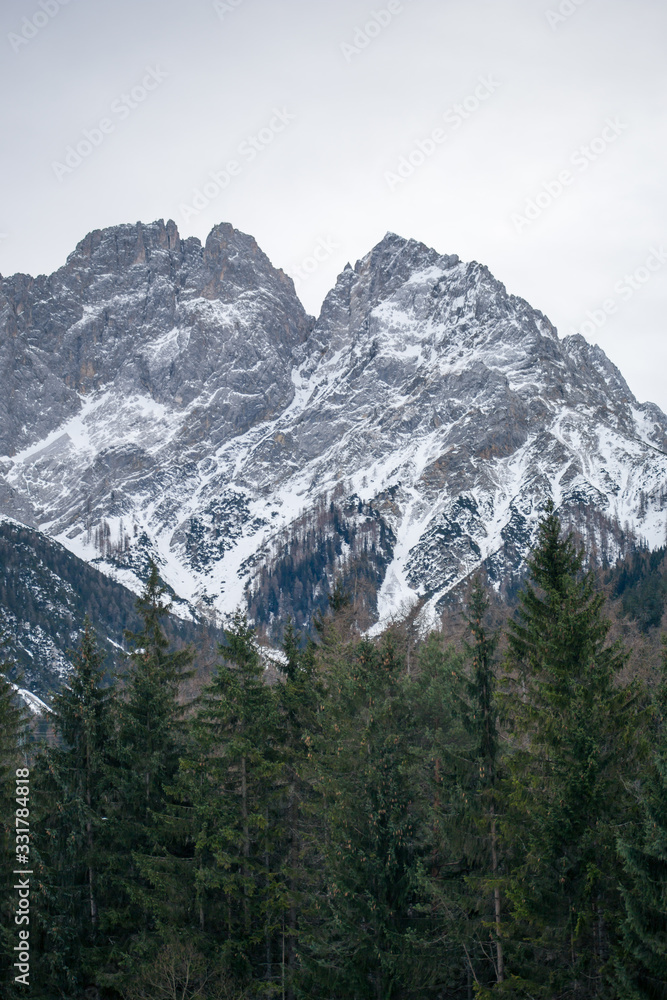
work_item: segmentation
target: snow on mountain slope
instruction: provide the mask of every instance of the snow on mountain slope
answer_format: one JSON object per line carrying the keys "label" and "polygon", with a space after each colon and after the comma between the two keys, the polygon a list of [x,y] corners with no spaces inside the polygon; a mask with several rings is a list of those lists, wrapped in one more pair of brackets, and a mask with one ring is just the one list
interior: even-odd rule
{"label": "snow on mountain slope", "polygon": [[321,602],[335,572],[367,583],[382,622],[417,595],[428,595],[433,612],[447,591],[482,562],[500,587],[520,574],[544,500],[553,496],[566,518],[594,543],[598,559],[611,561],[641,539],[653,547],[664,543],[667,505],[667,417],[651,404],[640,406],[603,352],[577,336],[561,340],[545,316],[508,292],[486,269],[389,233],[365,258],[342,271],[316,322],[306,316],[288,277],[273,268],[251,239],[225,225],[214,228],[204,248],[195,240],[182,241],[171,222],[119,227],[87,236],[61,270],[49,278],[16,276],[0,282],[1,350],[8,365],[2,396],[6,416],[0,510],[46,533],[136,590],[150,553],[177,594],[211,615],[245,604],[263,622],[290,612],[305,620]]}

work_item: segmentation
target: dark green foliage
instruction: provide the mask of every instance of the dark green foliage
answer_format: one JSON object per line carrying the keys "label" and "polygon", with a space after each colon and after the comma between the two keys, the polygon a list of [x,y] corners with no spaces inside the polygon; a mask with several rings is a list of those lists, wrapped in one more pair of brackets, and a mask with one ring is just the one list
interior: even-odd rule
{"label": "dark green foliage", "polygon": [[611,588],[612,597],[621,599],[622,612],[636,621],[642,631],[647,632],[660,626],[667,598],[667,574],[666,549],[662,547],[651,552],[643,548],[634,552],[624,560],[607,575],[607,581]]}
{"label": "dark green foliage", "polygon": [[321,711],[326,695],[316,671],[316,648],[311,639],[302,645],[302,638],[289,618],[282,638],[285,661],[282,665],[282,676],[275,688],[278,714],[278,741],[280,765],[280,800],[278,853],[281,860],[281,879],[283,891],[280,942],[281,982],[290,998],[294,995],[294,987],[297,976],[301,933],[304,924],[312,920],[312,898],[320,887],[321,840],[322,830],[320,797],[315,785],[312,748],[321,731]]}
{"label": "dark green foliage", "polygon": [[166,589],[160,582],[156,566],[152,565],[145,591],[136,603],[136,609],[143,626],[138,632],[126,632],[126,639],[131,649],[125,680],[125,696],[120,707],[120,726],[118,750],[125,771],[132,775],[124,784],[122,799],[126,818],[137,824],[135,846],[142,842],[154,847],[155,837],[153,819],[160,811],[164,789],[176,773],[180,754],[184,745],[183,709],[177,701],[181,683],[192,674],[190,668],[193,656],[192,650],[169,651],[169,642],[163,631],[163,621],[170,608],[164,600]]}
{"label": "dark green foliage", "polygon": [[125,635],[131,651],[118,706],[110,776],[113,786],[106,832],[109,845],[109,886],[113,901],[100,920],[100,929],[113,945],[103,981],[109,987],[126,983],[136,968],[162,944],[161,925],[163,921],[179,923],[178,907],[167,900],[165,872],[171,872],[170,860],[181,853],[179,830],[174,828],[169,790],[179,769],[179,761],[187,746],[187,729],[179,696],[183,681],[191,676],[192,651],[188,648],[172,651],[163,630],[163,621],[170,610],[155,565],[151,564],[148,582],[135,607],[143,628]]}
{"label": "dark green foliage", "polygon": [[642,782],[639,798],[640,822],[623,833],[617,844],[627,877],[623,892],[624,916],[622,927],[622,943],[617,962],[617,979],[621,995],[628,1000],[666,1000],[667,996],[667,643],[663,653],[663,677],[655,699],[654,745],[649,768]]}
{"label": "dark green foliage", "polygon": [[106,880],[107,857],[106,816],[110,789],[108,767],[112,725],[111,689],[103,686],[104,656],[98,646],[92,625],[87,618],[80,644],[72,655],[73,671],[66,686],[54,700],[52,722],[56,743],[46,748],[34,771],[34,782],[39,791],[40,812],[35,831],[39,861],[35,866],[41,885],[37,906],[44,956],[39,976],[43,983],[48,982],[55,992],[73,995],[92,983],[108,891]]}
{"label": "dark green foliage", "polygon": [[187,758],[182,761],[180,779],[181,797],[192,803],[195,843],[193,870],[200,929],[216,936],[223,961],[240,982],[254,977],[273,982],[277,957],[273,943],[281,916],[282,878],[275,848],[279,833],[276,823],[278,758],[276,705],[274,695],[263,679],[264,668],[256,645],[254,631],[239,613],[225,630],[225,644],[219,647],[222,660],[212,680],[203,693],[195,721],[196,742]]}
{"label": "dark green foliage", "polygon": [[[458,654],[436,633],[418,640],[418,613],[375,639],[361,637],[356,626],[361,576],[340,579],[306,641],[286,619],[280,664],[261,650],[253,627],[238,613],[224,630],[218,669],[194,701],[185,704],[183,681],[191,675],[192,651],[173,648],[166,633],[167,596],[154,565],[137,609],[126,670],[105,687],[103,650],[87,622],[67,688],[54,701],[55,715],[39,725],[49,738],[38,759],[26,742],[39,791],[31,846],[39,879],[32,973],[39,999],[92,997],[96,1000],[242,1000],[334,1000],[486,1000],[495,994],[533,1000],[665,1000],[667,920],[667,668],[651,715],[640,686],[619,683],[627,654],[609,641],[602,598],[552,509],[544,519],[516,619],[507,629],[502,691],[496,692],[499,638],[480,582],[471,587],[466,613],[469,636]],[[0,778],[9,785],[19,751],[21,720],[7,685],[0,680]],[[4,895],[4,959],[12,945],[11,896]],[[0,798],[6,848],[15,802]],[[332,517],[338,534],[353,527],[337,522],[336,508],[321,511],[323,529]]]}
{"label": "dark green foliage", "polygon": [[498,826],[499,788],[501,765],[498,728],[498,715],[494,666],[499,634],[489,630],[487,623],[489,602],[479,577],[474,582],[468,601],[466,618],[470,639],[464,643],[471,675],[467,685],[467,702],[464,718],[467,729],[473,741],[471,757],[472,769],[465,777],[464,815],[460,818],[461,828],[471,828],[466,848],[468,898],[467,903],[468,922],[467,935],[471,943],[468,955],[469,968],[477,983],[504,982],[504,961],[501,927],[501,886],[500,847]]}
{"label": "dark green foliage", "polygon": [[422,761],[424,753],[434,761],[434,778],[425,801],[425,814],[433,825],[435,851],[426,872],[426,883],[440,921],[439,931],[442,947],[437,955],[443,985],[448,985],[447,996],[472,995],[473,986],[482,990],[503,979],[503,955],[500,937],[500,853],[498,823],[498,783],[501,772],[494,671],[498,634],[489,629],[488,599],[478,578],[470,591],[465,618],[469,628],[462,659],[446,653],[432,635],[421,651],[415,694],[422,690],[414,709],[421,725],[426,725],[421,752],[415,761],[415,784],[419,771],[426,776]]}
{"label": "dark green foliage", "polygon": [[479,765],[479,784],[482,789],[496,785],[499,756],[499,741],[497,728],[498,716],[495,693],[494,659],[499,640],[498,632],[489,632],[485,622],[489,608],[489,602],[480,579],[476,577],[469,597],[466,616],[470,638],[465,645],[468,660],[472,667],[472,675],[467,688],[469,707],[468,725],[476,740],[475,752]]}
{"label": "dark green foliage", "polygon": [[521,593],[518,619],[509,625],[507,667],[511,679],[505,704],[512,735],[512,751],[507,757],[506,817],[502,828],[511,856],[511,871],[505,882],[510,914],[508,966],[516,996],[589,997],[598,995],[608,965],[619,906],[615,840],[622,823],[628,820],[630,806],[622,777],[632,759],[637,723],[637,696],[633,688],[620,688],[614,683],[627,657],[619,645],[606,645],[609,624],[602,616],[603,596],[594,591],[592,576],[581,573],[582,553],[576,551],[570,538],[562,539],[559,519],[551,508],[541,525],[538,546],[529,564],[532,582]]}
{"label": "dark green foliage", "polygon": [[315,743],[314,756],[323,808],[324,838],[323,865],[324,880],[316,904],[316,922],[305,949],[308,974],[303,978],[311,993],[339,998],[418,997],[444,974],[428,954],[442,930],[437,926],[422,875],[434,852],[433,836],[420,830],[419,816],[429,779],[419,785],[415,781],[416,746],[423,738],[415,723],[404,665],[390,639],[379,645],[364,641],[351,647],[328,649],[326,681],[328,689],[326,719]]}
{"label": "dark green foliage", "polygon": [[419,931],[421,996],[448,997],[466,995],[472,968],[479,969],[481,955],[476,927],[479,923],[475,895],[465,881],[471,871],[471,859],[476,858],[477,840],[473,822],[468,820],[476,774],[475,740],[466,727],[466,683],[464,658],[445,645],[438,634],[431,634],[418,650],[414,680],[404,683],[404,694],[409,701],[411,722],[409,755],[406,764],[409,783],[416,809],[415,839],[419,852],[419,887],[423,897],[414,910],[419,916]]}

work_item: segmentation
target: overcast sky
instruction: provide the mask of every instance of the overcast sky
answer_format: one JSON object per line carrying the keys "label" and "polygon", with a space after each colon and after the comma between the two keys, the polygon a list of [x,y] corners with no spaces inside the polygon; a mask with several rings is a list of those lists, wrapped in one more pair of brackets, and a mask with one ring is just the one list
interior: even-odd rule
{"label": "overcast sky", "polygon": [[667,290],[667,196],[665,185],[667,138],[667,5],[661,0],[271,0],[6,0],[0,7],[2,115],[0,273],[55,271],[87,231],[124,222],[174,218],[182,235],[203,238],[221,220],[253,235],[274,263],[292,275],[308,311],[315,313],[346,262],[361,257],[390,230],[469,260],[480,260],[513,291],[547,314],[563,336],[579,330],[603,347],[641,401],[651,399],[667,410],[667,349],[664,301]]}

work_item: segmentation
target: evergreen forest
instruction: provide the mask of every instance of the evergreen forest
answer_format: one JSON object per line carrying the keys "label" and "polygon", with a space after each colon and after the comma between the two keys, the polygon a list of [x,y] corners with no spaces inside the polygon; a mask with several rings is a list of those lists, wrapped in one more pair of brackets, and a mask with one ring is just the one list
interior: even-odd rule
{"label": "evergreen forest", "polygon": [[[212,670],[194,677],[195,648],[175,646],[166,625],[170,599],[154,565],[126,634],[127,657],[115,673],[89,619],[71,656],[74,669],[39,726],[24,717],[8,681],[0,677],[0,833],[2,848],[1,997],[86,1000],[553,1000],[667,1000],[667,645],[661,667],[641,672],[627,669],[632,650],[613,634],[606,598],[577,543],[547,505],[516,609],[500,626],[483,580],[472,581],[465,600],[463,642],[451,645],[440,630],[424,634],[400,621],[372,639],[356,626],[354,603],[340,583],[308,636],[289,619],[283,623],[282,650],[266,650],[252,624],[240,612],[227,621]],[[661,568],[642,553],[614,587],[644,628],[659,623],[665,593]],[[18,854],[29,859],[30,883],[29,986],[16,980]],[[640,600],[629,584],[645,561],[648,568]],[[21,815],[29,815],[29,836],[16,826],[17,798]]]}

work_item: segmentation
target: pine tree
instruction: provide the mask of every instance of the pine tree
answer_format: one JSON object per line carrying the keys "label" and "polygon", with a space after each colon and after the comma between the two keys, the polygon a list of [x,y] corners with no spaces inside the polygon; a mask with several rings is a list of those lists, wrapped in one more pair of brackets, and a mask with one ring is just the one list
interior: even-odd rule
{"label": "pine tree", "polygon": [[510,940],[509,979],[504,989],[518,996],[587,998],[597,995],[610,954],[619,904],[615,837],[629,807],[623,781],[631,762],[638,720],[638,694],[633,685],[622,689],[615,682],[627,656],[619,644],[606,644],[610,625],[602,615],[603,595],[595,592],[592,575],[582,573],[583,554],[575,549],[571,536],[562,539],[559,519],[551,506],[540,526],[538,545],[529,562],[531,581],[521,593],[518,619],[509,626],[507,668],[511,682],[504,702],[514,746],[506,761],[509,774],[503,831],[513,866],[505,884],[511,920],[508,936]]}
{"label": "pine tree", "polygon": [[639,796],[640,820],[632,835],[619,837],[618,848],[627,878],[623,891],[624,910],[623,939],[616,965],[619,994],[626,1000],[667,1000],[667,640],[663,639],[663,661],[661,682],[655,698],[654,750],[652,759]]}
{"label": "pine tree", "polygon": [[324,843],[323,857],[324,887],[317,903],[318,920],[306,945],[304,984],[311,996],[317,989],[322,995],[341,999],[420,995],[422,949],[418,938],[424,924],[418,907],[427,900],[420,883],[421,854],[416,845],[416,812],[410,765],[410,745],[414,734],[408,705],[404,699],[405,667],[389,640],[377,648],[366,639],[349,647],[338,669],[330,663],[326,682],[330,689],[321,736],[315,742],[314,752],[323,807]]}
{"label": "pine tree", "polygon": [[[136,602],[136,609],[143,626],[137,633],[125,632],[130,648],[129,663],[118,702],[118,719],[112,773],[115,791],[109,818],[109,836],[114,889],[114,907],[106,912],[104,930],[115,942],[112,962],[103,980],[103,984],[116,989],[135,962],[143,961],[143,955],[150,957],[162,945],[161,926],[168,923],[178,924],[178,916],[173,912],[180,900],[168,900],[168,893],[159,890],[173,858],[181,853],[180,832],[174,829],[172,803],[169,792],[179,768],[179,760],[186,745],[185,707],[179,701],[182,682],[192,676],[192,649],[171,650],[161,623],[170,610],[155,564],[151,563],[145,590]],[[127,943],[132,935],[134,952],[128,958]]]}
{"label": "pine tree", "polygon": [[91,983],[99,945],[100,909],[104,910],[108,889],[105,885],[106,817],[109,790],[108,757],[112,734],[111,689],[103,684],[105,655],[100,651],[92,624],[87,617],[79,645],[72,655],[72,670],[67,683],[53,701],[54,745],[46,747],[38,764],[37,773],[43,807],[38,827],[41,858],[39,869],[42,888],[39,911],[44,937],[42,947],[48,980],[61,991],[74,996]]}
{"label": "pine tree", "polygon": [[403,695],[409,708],[411,723],[408,779],[416,807],[415,844],[418,855],[419,887],[423,897],[415,908],[420,920],[418,938],[421,988],[418,997],[472,996],[473,980],[489,962],[481,953],[486,944],[479,937],[478,893],[467,883],[475,864],[479,864],[479,837],[475,827],[473,805],[478,774],[477,743],[468,719],[467,688],[464,655],[445,645],[441,636],[433,632],[418,650],[410,681]]}
{"label": "pine tree", "polygon": [[[485,996],[490,985],[503,982],[503,955],[501,933],[500,858],[498,819],[499,781],[501,770],[495,685],[495,654],[500,636],[488,627],[489,602],[479,577],[475,578],[463,617],[469,629],[461,657],[442,650],[435,636],[431,636],[420,652],[418,676],[412,698],[423,687],[425,692],[419,695],[418,724],[425,736],[420,756],[435,758],[435,780],[432,786],[432,804],[422,820],[432,824],[436,849],[429,874],[429,889],[443,921],[439,936],[446,948],[438,958],[449,971],[447,986],[454,994],[458,990]],[[417,767],[414,784],[419,784]]]}
{"label": "pine tree", "polygon": [[276,816],[279,761],[276,746],[277,718],[275,696],[263,678],[264,670],[254,631],[242,614],[236,613],[224,631],[225,641],[218,649],[222,660],[211,681],[202,694],[195,721],[196,743],[182,763],[179,784],[181,796],[192,804],[195,845],[193,867],[200,931],[220,945],[222,960],[239,982],[263,980],[268,991],[281,979],[277,945],[278,928],[282,928],[282,883],[276,851],[277,826]]}
{"label": "pine tree", "polygon": [[[476,834],[468,851],[469,872],[466,881],[471,893],[475,914],[471,924],[477,951],[482,953],[486,967],[492,966],[494,979],[498,984],[504,982],[504,961],[501,928],[502,906],[499,873],[498,788],[501,768],[498,729],[498,714],[495,689],[494,659],[500,634],[488,630],[486,623],[489,607],[489,601],[479,576],[472,585],[465,617],[470,637],[465,643],[467,659],[472,671],[467,687],[467,703],[465,715],[468,730],[474,742],[472,750],[473,773],[468,776],[465,814],[462,818],[463,825],[472,823]],[[489,977],[481,971],[474,976],[480,984],[480,974],[485,982]],[[487,938],[492,938],[492,952],[487,947]],[[489,915],[489,903],[492,899],[492,907]]]}
{"label": "pine tree", "polygon": [[292,620],[288,618],[283,637],[284,662],[280,665],[281,677],[275,687],[278,713],[278,739],[282,793],[282,802],[278,819],[281,828],[279,849],[285,898],[280,945],[281,976],[284,995],[290,1000],[294,995],[294,983],[297,976],[300,926],[310,917],[308,897],[319,890],[318,862],[320,855],[321,826],[318,815],[319,798],[314,787],[315,774],[312,762],[312,746],[320,730],[319,711],[325,695],[316,673],[315,644],[310,640],[302,645],[302,637],[294,628]]}

